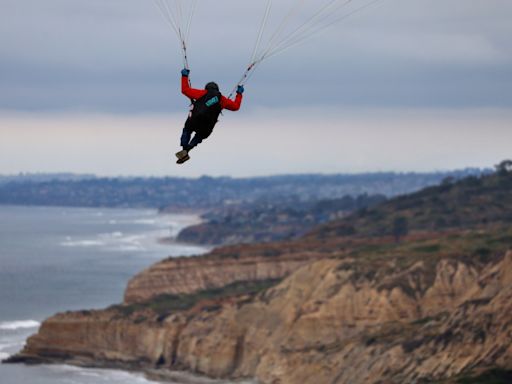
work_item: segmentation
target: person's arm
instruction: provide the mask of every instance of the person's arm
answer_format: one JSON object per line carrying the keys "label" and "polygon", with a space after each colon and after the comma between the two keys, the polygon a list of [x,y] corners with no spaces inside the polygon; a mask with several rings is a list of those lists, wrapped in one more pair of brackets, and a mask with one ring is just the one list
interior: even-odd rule
{"label": "person's arm", "polygon": [[234,101],[230,99],[223,96],[221,100],[221,106],[223,109],[227,109],[231,111],[237,111],[240,109],[243,98],[243,94],[244,90],[243,86],[238,86],[236,96]]}
{"label": "person's arm", "polygon": [[182,89],[182,93],[186,96],[191,99],[196,100],[200,98],[206,94],[206,90],[193,89],[195,88],[190,87],[189,80],[188,76],[189,72],[188,70],[183,70],[182,72],[181,85]]}

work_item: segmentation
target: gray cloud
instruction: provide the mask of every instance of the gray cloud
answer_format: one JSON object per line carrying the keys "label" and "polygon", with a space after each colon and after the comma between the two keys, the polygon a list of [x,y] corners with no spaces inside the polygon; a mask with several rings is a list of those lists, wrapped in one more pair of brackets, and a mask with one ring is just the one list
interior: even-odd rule
{"label": "gray cloud", "polygon": [[[512,107],[512,32],[512,3],[507,0],[456,0],[434,1],[384,0],[376,6],[352,17],[345,22],[274,58],[264,65],[249,85],[247,95],[252,107],[322,105],[365,107]],[[77,110],[128,113],[180,111],[188,104],[179,93],[178,72],[181,66],[178,45],[149,0],[2,0],[0,16],[0,109],[58,111]],[[264,5],[263,1],[201,0],[191,37],[192,80],[197,87],[214,78],[227,90],[237,81],[249,57]],[[288,0],[276,1],[276,16],[280,13]]]}

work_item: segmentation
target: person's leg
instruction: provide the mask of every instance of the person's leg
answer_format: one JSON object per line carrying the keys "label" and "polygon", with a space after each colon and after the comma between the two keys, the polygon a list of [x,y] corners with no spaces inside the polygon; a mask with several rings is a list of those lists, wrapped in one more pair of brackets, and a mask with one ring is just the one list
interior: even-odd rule
{"label": "person's leg", "polygon": [[200,144],[204,140],[210,136],[214,128],[206,128],[202,127],[202,128],[191,130],[189,128],[188,132],[195,132],[194,137],[189,141],[187,146],[181,151],[176,154],[178,158],[177,164],[182,164],[190,159],[189,152],[195,147]]}
{"label": "person's leg", "polygon": [[206,128],[205,130],[204,126],[202,129],[198,129],[189,144],[190,148],[189,150],[195,147],[201,143],[210,136],[213,130],[213,128]]}
{"label": "person's leg", "polygon": [[188,152],[190,148],[190,142],[192,134],[195,131],[190,123],[190,120],[187,120],[183,129],[180,141],[180,145],[181,145],[183,149],[175,154],[178,159],[178,162],[181,164],[184,159],[186,162],[188,156]]}
{"label": "person's leg", "polygon": [[188,151],[200,144],[211,135],[213,129],[211,128],[206,128],[202,127],[200,128],[195,130],[195,134],[191,141],[189,142],[189,146]]}
{"label": "person's leg", "polygon": [[202,135],[198,132],[197,131],[192,139],[189,143],[188,148],[187,150],[189,151],[201,143],[202,143],[203,139]]}
{"label": "person's leg", "polygon": [[193,131],[189,126],[188,128],[187,123],[183,129],[181,138],[180,143],[184,150],[188,150],[189,148],[190,142]]}

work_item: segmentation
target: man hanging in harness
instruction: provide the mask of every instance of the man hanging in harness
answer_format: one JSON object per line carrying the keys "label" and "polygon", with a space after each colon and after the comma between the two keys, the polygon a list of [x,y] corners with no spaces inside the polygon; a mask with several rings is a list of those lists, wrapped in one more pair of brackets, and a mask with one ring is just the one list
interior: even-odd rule
{"label": "man hanging in harness", "polygon": [[227,109],[233,111],[239,111],[243,97],[244,87],[240,85],[237,88],[236,97],[234,101],[222,95],[217,84],[213,82],[207,83],[204,90],[191,88],[188,77],[191,71],[187,69],[182,69],[181,75],[182,93],[192,100],[192,107],[182,133],[181,142],[182,150],[176,153],[177,163],[182,164],[190,159],[189,152],[204,140],[209,137],[213,130],[223,109]]}

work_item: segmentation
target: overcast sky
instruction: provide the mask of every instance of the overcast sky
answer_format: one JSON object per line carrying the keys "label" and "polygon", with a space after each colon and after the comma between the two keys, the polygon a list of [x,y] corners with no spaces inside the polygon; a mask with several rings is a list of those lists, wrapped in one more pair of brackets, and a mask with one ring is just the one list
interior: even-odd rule
{"label": "overcast sky", "polygon": [[[512,4],[511,0],[384,0],[303,43],[264,63],[247,86],[242,110],[235,114],[226,112],[213,137],[197,149],[190,164],[179,169],[171,161],[189,102],[179,93],[179,72],[182,67],[178,42],[150,0],[0,0],[0,173],[47,171],[92,172],[102,174],[190,175],[215,174],[244,176],[258,174],[296,172],[355,172],[371,170],[427,170],[471,166],[489,166],[510,154],[509,144],[512,140]],[[189,42],[192,85],[199,87],[214,79],[227,94],[242,74],[250,56],[267,0],[199,0]],[[275,0],[269,27],[277,26],[291,0]],[[353,0],[353,4],[364,4],[365,0]],[[319,0],[307,0],[314,6]],[[293,21],[299,23],[304,14]]]}

